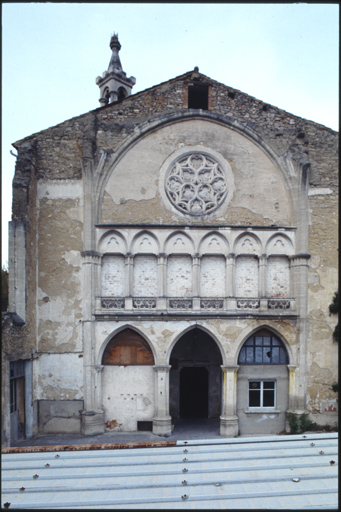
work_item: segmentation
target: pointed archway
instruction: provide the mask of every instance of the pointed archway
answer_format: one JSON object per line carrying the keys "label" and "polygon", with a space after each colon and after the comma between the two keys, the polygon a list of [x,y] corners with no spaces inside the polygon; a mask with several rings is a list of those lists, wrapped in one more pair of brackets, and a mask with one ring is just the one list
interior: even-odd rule
{"label": "pointed archway", "polygon": [[194,328],[187,332],[178,340],[173,349],[170,358],[170,415],[174,418],[219,418],[221,413],[221,374],[222,356],[216,343],[208,333],[198,328]]}

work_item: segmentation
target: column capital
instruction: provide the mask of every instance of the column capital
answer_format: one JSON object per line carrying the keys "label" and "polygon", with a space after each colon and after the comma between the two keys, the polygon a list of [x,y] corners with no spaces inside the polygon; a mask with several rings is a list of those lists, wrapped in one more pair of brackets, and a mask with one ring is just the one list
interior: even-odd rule
{"label": "column capital", "polygon": [[297,369],[297,365],[293,365],[289,364],[287,365],[289,372],[295,372]]}
{"label": "column capital", "polygon": [[86,250],[81,252],[81,256],[85,262],[91,261],[91,259],[100,259],[102,256],[102,254],[96,251],[92,250]]}
{"label": "column capital", "polygon": [[169,372],[171,368],[171,365],[153,365],[153,369],[157,372],[161,372],[161,371],[165,372]]}
{"label": "column capital", "polygon": [[232,373],[235,372],[236,374],[240,367],[239,365],[221,365],[221,367],[222,371],[226,373],[228,372]]}
{"label": "column capital", "polygon": [[93,367],[97,374],[98,372],[98,374],[101,373],[103,371],[104,365],[94,365]]}

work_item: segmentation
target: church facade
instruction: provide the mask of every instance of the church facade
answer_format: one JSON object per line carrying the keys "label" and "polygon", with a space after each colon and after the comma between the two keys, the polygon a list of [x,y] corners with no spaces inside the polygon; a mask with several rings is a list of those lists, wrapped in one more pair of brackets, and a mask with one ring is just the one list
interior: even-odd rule
{"label": "church facade", "polygon": [[13,187],[13,203],[9,242],[10,304],[4,327],[3,384],[3,437],[7,443],[19,436],[61,432],[95,434],[110,430],[132,431],[149,429],[158,436],[170,436],[173,418],[220,418],[220,434],[227,437],[254,433],[275,434],[287,429],[287,412],[306,413],[319,424],[337,423],[337,397],[331,386],[337,381],[337,343],[332,339],[337,317],[328,311],[337,287],[338,160],[337,132],[279,109],[201,74],[198,68],[142,92],[132,94],[135,77],[126,78],[119,57],[120,44],[115,34],[110,41],[112,55],[108,69],[98,80],[101,107],[14,143],[18,154]]}

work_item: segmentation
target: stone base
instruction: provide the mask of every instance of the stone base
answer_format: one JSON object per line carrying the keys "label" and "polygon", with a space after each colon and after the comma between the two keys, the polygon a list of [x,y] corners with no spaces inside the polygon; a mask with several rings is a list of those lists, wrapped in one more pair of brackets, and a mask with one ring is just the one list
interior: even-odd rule
{"label": "stone base", "polygon": [[220,435],[226,437],[234,437],[238,436],[239,431],[238,418],[237,416],[231,416],[229,417],[220,417]]}
{"label": "stone base", "polygon": [[168,417],[160,418],[154,418],[153,421],[153,434],[166,437],[170,436],[172,432],[171,416],[166,416]]}
{"label": "stone base", "polygon": [[82,419],[82,426],[81,431],[83,435],[96,435],[105,433],[104,415],[104,411],[96,411],[82,411],[81,415]]}

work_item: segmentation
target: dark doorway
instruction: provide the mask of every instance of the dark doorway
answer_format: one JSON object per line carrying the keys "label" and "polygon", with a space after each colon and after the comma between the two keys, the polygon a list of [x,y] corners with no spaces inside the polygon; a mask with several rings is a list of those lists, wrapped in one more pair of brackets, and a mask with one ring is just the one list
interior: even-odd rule
{"label": "dark doorway", "polygon": [[208,333],[196,327],[185,333],[178,341],[174,347],[170,359],[170,395],[169,399],[170,415],[175,419],[185,418],[190,419],[219,419],[221,412],[221,373],[222,358],[217,344]]}
{"label": "dark doorway", "polygon": [[203,367],[184,367],[180,372],[180,418],[208,418],[208,370]]}

